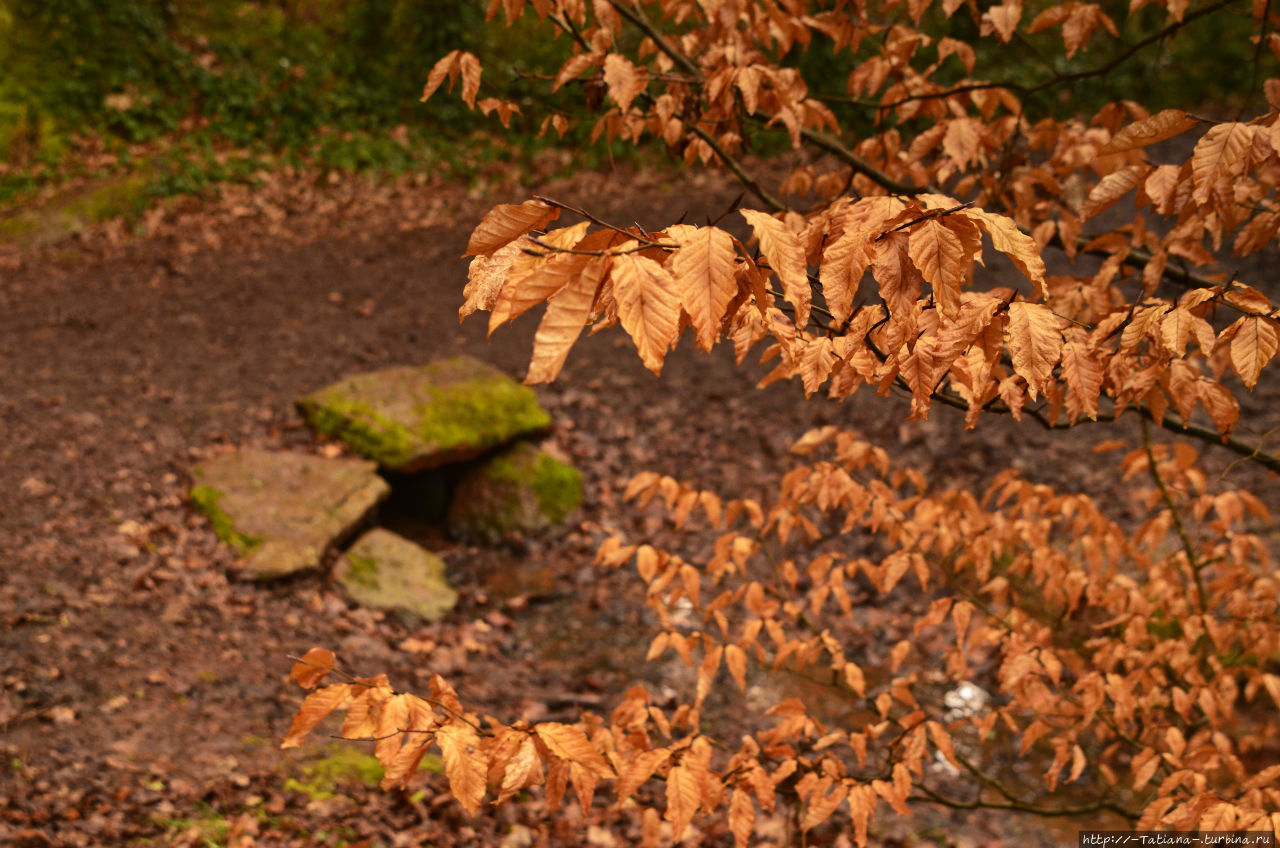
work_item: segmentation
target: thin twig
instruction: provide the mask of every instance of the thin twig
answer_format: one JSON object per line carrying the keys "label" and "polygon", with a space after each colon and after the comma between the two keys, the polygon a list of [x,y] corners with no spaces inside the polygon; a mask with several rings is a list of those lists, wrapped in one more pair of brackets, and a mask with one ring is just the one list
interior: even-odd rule
{"label": "thin twig", "polygon": [[872,242],[878,242],[895,232],[915,226],[926,221],[947,216],[959,211],[970,208],[975,205],[973,200],[944,210],[933,210],[922,216],[906,221],[891,229],[881,233],[874,238]]}
{"label": "thin twig", "polygon": [[671,248],[671,244],[655,241],[647,237],[602,220],[590,212],[560,201],[541,195],[535,195],[534,199],[572,213],[605,228],[627,236],[651,247]]}
{"label": "thin twig", "polygon": [[1194,544],[1182,520],[1181,514],[1168,487],[1159,472],[1155,456],[1148,423],[1145,417],[1142,421],[1143,442],[1148,462],[1148,470],[1170,515],[1176,532],[1180,540],[1197,589],[1198,605],[1202,614],[1207,612],[1208,606],[1206,593],[1201,574],[1204,564],[1200,561]]}

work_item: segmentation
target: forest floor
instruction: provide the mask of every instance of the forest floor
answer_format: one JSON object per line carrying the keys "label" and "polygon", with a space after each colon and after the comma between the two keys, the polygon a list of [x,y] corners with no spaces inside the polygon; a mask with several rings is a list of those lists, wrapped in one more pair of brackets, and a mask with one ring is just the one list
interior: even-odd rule
{"label": "forest floor", "polygon": [[[526,317],[486,342],[484,315],[457,324],[467,235],[488,207],[534,193],[511,182],[480,189],[421,180],[379,185],[295,175],[145,215],[134,234],[113,223],[42,247],[0,251],[0,711],[0,845],[253,845],[630,845],[636,837],[625,815],[605,810],[590,829],[570,807],[551,815],[535,797],[469,818],[447,794],[443,776],[428,771],[411,790],[384,793],[373,787],[363,746],[318,742],[296,752],[277,749],[302,694],[287,683],[290,658],[314,646],[334,648],[345,666],[420,692],[434,672],[450,678],[469,707],[504,718],[570,719],[583,709],[607,714],[631,679],[647,644],[641,585],[625,573],[598,574],[591,562],[603,528],[639,535],[662,531],[661,521],[620,504],[630,474],[649,468],[725,494],[762,498],[789,463],[787,445],[813,426],[836,424],[858,431],[944,485],[981,485],[1010,464],[1037,482],[1099,496],[1123,521],[1131,506],[1090,449],[1104,438],[1140,443],[1135,420],[1056,433],[992,418],[965,434],[960,415],[941,408],[926,422],[906,422],[907,401],[861,393],[844,405],[804,398],[797,384],[754,390],[763,366],[736,366],[728,349],[707,357],[683,342],[660,379],[651,376],[618,331],[580,341],[559,381],[538,391],[557,422],[551,441],[585,472],[587,498],[571,529],[518,550],[477,548],[433,538],[463,599],[452,615],[432,626],[350,607],[321,574],[265,585],[237,580],[232,557],[185,500],[193,464],[231,445],[317,450],[293,406],[294,398],[349,373],[467,352],[521,377],[537,320]],[[729,209],[739,189],[717,177],[623,172],[539,185],[536,192],[588,207],[613,221],[658,227],[681,218],[698,222]],[[1074,845],[1077,823],[925,810],[910,820],[883,817],[873,833],[876,845]],[[1274,484],[1226,452],[1206,447],[1209,470],[1251,487],[1275,506]],[[1249,440],[1276,423],[1276,389],[1246,398]],[[721,826],[700,821],[704,845],[731,845]],[[760,831],[760,844],[787,844],[782,818]],[[828,826],[807,843],[848,845],[848,836]]]}

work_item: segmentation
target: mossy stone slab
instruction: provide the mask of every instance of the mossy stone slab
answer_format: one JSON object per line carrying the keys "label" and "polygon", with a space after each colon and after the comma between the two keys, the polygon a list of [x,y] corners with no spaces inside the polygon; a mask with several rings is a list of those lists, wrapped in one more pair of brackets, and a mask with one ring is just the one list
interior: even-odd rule
{"label": "mossy stone slab", "polygon": [[439,557],[393,532],[377,527],[365,533],[339,560],[334,575],[348,597],[366,607],[388,610],[397,609],[406,611],[429,621],[438,621],[455,606],[458,596],[445,577],[445,564]]}
{"label": "mossy stone slab", "polygon": [[582,496],[582,475],[578,470],[529,443],[522,442],[483,462],[463,476],[456,487],[448,518],[448,531],[457,539],[493,543],[543,532],[561,523],[579,506]]}
{"label": "mossy stone slab", "polygon": [[374,460],[387,470],[411,472],[473,458],[522,436],[544,430],[550,426],[550,416],[539,404],[534,392],[491,366],[473,358],[463,356],[438,360],[421,367],[398,367],[352,376],[299,399],[297,404],[313,429],[341,440],[359,454]]}
{"label": "mossy stone slab", "polygon": [[308,455],[257,450],[243,450],[213,458],[194,469],[195,485],[189,494],[194,505],[209,518],[217,535],[240,554],[244,572],[257,579],[271,579],[318,566],[327,548],[340,543],[363,523],[373,509],[391,492],[387,483],[378,475],[376,463],[358,459],[329,459]]}

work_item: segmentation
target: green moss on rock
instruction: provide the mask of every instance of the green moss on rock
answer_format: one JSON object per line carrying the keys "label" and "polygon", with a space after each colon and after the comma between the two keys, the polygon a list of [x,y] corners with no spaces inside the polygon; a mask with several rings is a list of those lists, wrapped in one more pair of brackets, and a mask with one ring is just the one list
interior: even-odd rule
{"label": "green moss on rock", "polygon": [[485,462],[465,475],[459,483],[449,513],[449,530],[456,538],[494,543],[516,536],[540,533],[562,523],[580,505],[582,496],[582,475],[578,470],[528,443],[520,443]]}
{"label": "green moss on rock", "polygon": [[189,497],[194,507],[208,518],[216,536],[222,541],[232,547],[239,556],[243,556],[258,547],[263,541],[261,537],[238,532],[230,515],[220,505],[224,495],[218,490],[208,485],[197,485],[190,490]]}
{"label": "green moss on rock", "polygon": [[347,554],[348,567],[345,572],[345,580],[364,587],[376,589],[379,585],[377,561],[370,557]]}
{"label": "green moss on rock", "polygon": [[352,376],[297,400],[298,406],[314,430],[341,440],[354,450],[392,471],[415,471],[472,458],[521,436],[548,429],[551,419],[538,403],[534,393],[493,367],[469,357],[454,357],[419,367],[400,367]]}

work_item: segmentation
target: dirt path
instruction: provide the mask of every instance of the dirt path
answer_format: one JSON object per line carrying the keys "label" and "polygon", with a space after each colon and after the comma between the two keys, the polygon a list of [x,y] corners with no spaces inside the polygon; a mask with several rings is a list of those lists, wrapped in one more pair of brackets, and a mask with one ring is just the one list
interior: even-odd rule
{"label": "dirt path", "polygon": [[[510,719],[604,708],[632,662],[622,643],[583,653],[600,629],[634,627],[619,580],[598,580],[589,566],[596,537],[580,530],[522,552],[481,550],[440,542],[464,601],[449,622],[427,628],[351,608],[317,576],[268,587],[234,581],[229,557],[184,502],[193,461],[231,444],[311,449],[313,441],[292,408],[292,398],[349,372],[467,352],[522,375],[535,322],[527,318],[485,343],[483,315],[459,327],[455,316],[466,271],[460,256],[472,225],[492,202],[524,199],[518,186],[483,197],[449,185],[314,191],[285,184],[167,220],[149,219],[147,236],[123,239],[109,230],[75,243],[6,258],[0,295],[0,435],[0,845],[230,844],[254,836],[260,844],[535,844],[576,844],[574,822],[546,824],[533,803],[467,821],[435,782],[417,794],[381,794],[360,786],[360,763],[319,747],[286,756],[275,750],[299,698],[284,684],[289,655],[316,645],[336,648],[347,664],[412,688],[436,671],[453,677],[469,702]],[[892,446],[932,474],[959,482],[980,481],[1007,456],[1038,480],[1104,494],[1107,477],[1090,468],[1088,445],[1128,431],[1100,428],[1063,439],[996,420],[965,436],[953,414],[904,425],[905,404],[860,394],[852,404],[802,403],[797,385],[750,391],[760,369],[737,368],[726,351],[707,358],[682,345],[659,382],[617,335],[606,332],[575,349],[563,378],[541,395],[559,422],[554,439],[588,476],[584,521],[625,525],[616,508],[620,487],[635,470],[650,468],[731,492],[761,493],[786,461],[785,446],[811,426],[838,422]],[[539,191],[649,226],[719,214],[737,194],[735,187],[711,179],[665,186],[666,175],[586,177]],[[936,842],[917,825],[884,831],[885,844],[993,844],[980,821],[964,837]],[[1005,823],[1001,836],[1027,844],[1023,825]]]}

